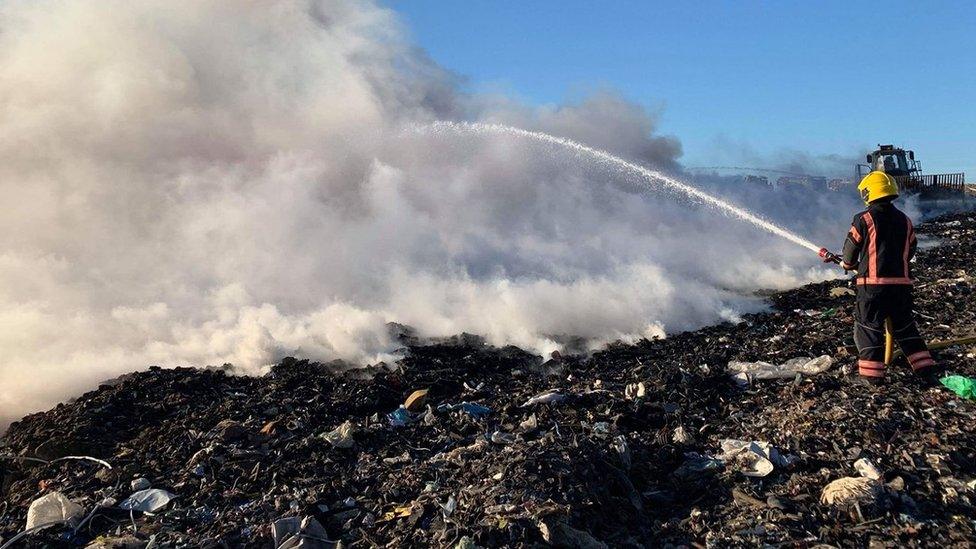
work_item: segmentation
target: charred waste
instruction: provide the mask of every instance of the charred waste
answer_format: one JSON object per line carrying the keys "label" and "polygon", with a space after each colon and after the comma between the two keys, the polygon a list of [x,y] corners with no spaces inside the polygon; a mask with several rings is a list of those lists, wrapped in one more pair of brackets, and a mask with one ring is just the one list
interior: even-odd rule
{"label": "charred waste", "polygon": [[[469,334],[423,346],[405,336],[406,358],[366,370],[342,370],[331,365],[286,358],[263,377],[234,375],[232,367],[155,369],[122,376],[73,401],[14,423],[0,442],[0,544],[77,547],[526,547],[755,546],[951,546],[976,540],[976,404],[940,387],[922,387],[902,360],[894,362],[882,387],[859,385],[852,370],[851,287],[843,278],[770,295],[771,310],[728,323],[632,345],[617,343],[591,355],[539,357],[514,347],[496,348]],[[917,228],[933,245],[919,252],[916,292],[919,324],[927,339],[944,340],[970,335],[976,313],[974,294],[976,215],[960,214],[936,219]],[[973,346],[940,349],[935,355],[952,372],[973,376]],[[806,356],[811,370],[750,376],[747,364],[762,361],[775,365]],[[14,541],[30,519],[42,516],[41,500],[61,512],[63,521]]]}

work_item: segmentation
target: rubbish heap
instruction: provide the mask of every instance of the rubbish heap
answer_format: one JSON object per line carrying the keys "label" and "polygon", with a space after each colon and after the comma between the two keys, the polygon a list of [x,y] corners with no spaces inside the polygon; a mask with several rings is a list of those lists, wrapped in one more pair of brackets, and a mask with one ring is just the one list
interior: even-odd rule
{"label": "rubbish heap", "polygon": [[[943,388],[922,388],[902,361],[893,365],[883,387],[857,385],[852,374],[851,299],[848,280],[835,280],[771,295],[771,309],[743,320],[634,344],[615,343],[592,355],[539,357],[514,347],[495,348],[468,334],[431,344],[404,335],[404,359],[363,369],[286,358],[263,377],[234,376],[233,367],[150,369],[113,380],[71,402],[13,424],[0,443],[0,546],[127,547],[525,547],[543,545],[583,548],[689,545],[713,547],[766,545],[951,546],[976,540],[976,403]],[[931,339],[949,339],[976,333],[972,272],[976,275],[976,215],[955,215],[918,226],[919,234],[940,243],[919,253],[917,298],[921,331]],[[939,350],[935,356],[956,374],[974,377],[974,345]]]}

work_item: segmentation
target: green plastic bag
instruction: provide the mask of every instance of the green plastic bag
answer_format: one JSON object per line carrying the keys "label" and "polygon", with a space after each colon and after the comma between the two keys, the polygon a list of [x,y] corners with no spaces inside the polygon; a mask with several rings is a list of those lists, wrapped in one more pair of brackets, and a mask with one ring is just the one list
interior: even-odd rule
{"label": "green plastic bag", "polygon": [[964,376],[952,375],[941,378],[940,382],[959,396],[970,399],[976,400],[976,379],[971,378]]}

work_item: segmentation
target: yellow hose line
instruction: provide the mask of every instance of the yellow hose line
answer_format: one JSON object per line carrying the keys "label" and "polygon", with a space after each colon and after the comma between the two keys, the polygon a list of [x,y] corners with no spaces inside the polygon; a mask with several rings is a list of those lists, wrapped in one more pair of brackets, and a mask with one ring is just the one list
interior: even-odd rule
{"label": "yellow hose line", "polygon": [[886,318],[885,323],[885,357],[884,362],[886,366],[890,365],[893,359],[894,345],[894,341],[892,331],[892,322],[890,318]]}
{"label": "yellow hose line", "polygon": [[[928,345],[928,349],[932,350],[941,349],[954,346],[961,345],[976,344],[976,335],[970,335],[948,340],[930,342]],[[904,355],[900,348],[892,354],[892,360],[896,359]]]}

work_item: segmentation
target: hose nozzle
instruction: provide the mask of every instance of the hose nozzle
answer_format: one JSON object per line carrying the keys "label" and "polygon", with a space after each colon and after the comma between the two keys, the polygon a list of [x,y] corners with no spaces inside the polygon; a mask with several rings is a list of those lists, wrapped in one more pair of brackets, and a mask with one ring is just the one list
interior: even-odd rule
{"label": "hose nozzle", "polygon": [[819,257],[823,259],[824,263],[833,263],[840,264],[841,260],[839,256],[831,252],[826,248],[821,248],[818,253]]}

